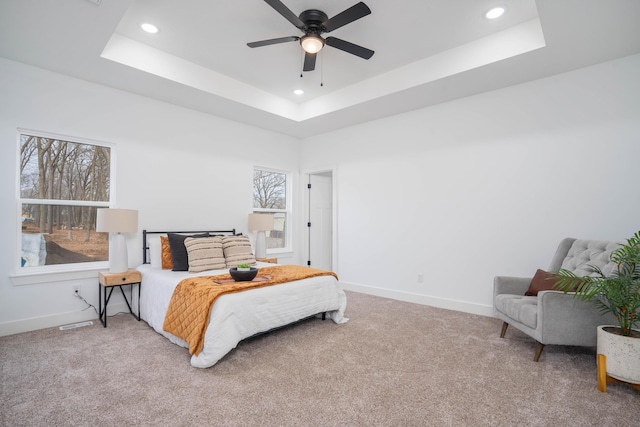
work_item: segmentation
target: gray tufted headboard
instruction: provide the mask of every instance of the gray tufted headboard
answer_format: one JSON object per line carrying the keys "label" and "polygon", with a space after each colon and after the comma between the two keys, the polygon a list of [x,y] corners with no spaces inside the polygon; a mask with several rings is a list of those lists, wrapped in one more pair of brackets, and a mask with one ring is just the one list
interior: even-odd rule
{"label": "gray tufted headboard", "polygon": [[610,261],[610,253],[621,246],[615,242],[567,238],[562,241],[551,263],[550,271],[556,272],[561,268],[571,271],[578,276],[585,276],[593,274],[588,265],[599,267],[606,276],[610,276],[616,267],[616,264]]}

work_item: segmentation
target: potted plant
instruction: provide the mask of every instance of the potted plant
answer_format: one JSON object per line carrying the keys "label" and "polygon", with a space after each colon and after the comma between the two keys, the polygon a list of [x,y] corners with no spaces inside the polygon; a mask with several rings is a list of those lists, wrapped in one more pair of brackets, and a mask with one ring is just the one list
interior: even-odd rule
{"label": "potted plant", "polygon": [[237,270],[240,271],[249,271],[251,269],[251,265],[249,264],[238,264],[237,266]]}
{"label": "potted plant", "polygon": [[616,269],[607,277],[599,267],[589,266],[594,274],[584,277],[579,277],[567,270],[560,270],[555,277],[555,289],[566,292],[575,292],[575,297],[587,301],[593,301],[603,313],[612,313],[617,320],[617,325],[602,325],[598,327],[597,336],[598,371],[598,388],[602,391],[606,390],[606,376],[636,385],[640,383],[640,330],[635,329],[640,321],[640,230],[617,249],[611,252],[610,259],[616,265]]}
{"label": "potted plant", "polygon": [[253,267],[249,264],[240,263],[235,267],[229,268],[229,273],[235,281],[251,281],[257,276],[258,270],[257,268]]}

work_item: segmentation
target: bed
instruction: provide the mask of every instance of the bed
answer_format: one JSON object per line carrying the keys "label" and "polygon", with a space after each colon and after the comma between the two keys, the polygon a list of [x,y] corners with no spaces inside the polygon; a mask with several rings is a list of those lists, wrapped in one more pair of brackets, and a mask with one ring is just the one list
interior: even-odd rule
{"label": "bed", "polygon": [[[219,296],[212,307],[201,353],[191,355],[191,365],[200,368],[211,367],[233,349],[244,339],[294,323],[312,316],[323,315],[339,325],[348,321],[344,316],[346,305],[346,296],[338,280],[332,276],[320,276]],[[195,276],[214,276],[227,273],[228,269],[210,270],[193,273],[163,269],[159,259],[160,245],[160,236],[170,232],[143,230],[143,264],[137,268],[142,274],[142,283],[140,295],[140,317],[156,331],[177,345],[188,348],[190,346],[183,340],[165,331],[163,325],[174,290],[181,280]],[[219,235],[224,234],[234,235],[236,230],[224,230],[204,232],[196,231],[170,233],[187,234],[207,233]],[[257,268],[271,266],[275,264],[257,262]]]}

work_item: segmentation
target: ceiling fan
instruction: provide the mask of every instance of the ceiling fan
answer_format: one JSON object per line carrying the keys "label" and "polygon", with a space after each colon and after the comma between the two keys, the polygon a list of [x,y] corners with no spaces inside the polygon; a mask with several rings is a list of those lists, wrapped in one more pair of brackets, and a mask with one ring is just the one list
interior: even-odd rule
{"label": "ceiling fan", "polygon": [[299,41],[305,53],[303,71],[311,71],[315,69],[316,56],[326,43],[327,45],[368,60],[373,56],[374,51],[338,38],[330,37],[323,38],[321,34],[330,32],[370,14],[371,10],[365,3],[360,2],[329,19],[325,13],[315,9],[305,10],[297,16],[279,0],[263,0],[305,34],[301,37],[294,36],[271,39],[247,43],[249,47],[253,48],[294,41]]}

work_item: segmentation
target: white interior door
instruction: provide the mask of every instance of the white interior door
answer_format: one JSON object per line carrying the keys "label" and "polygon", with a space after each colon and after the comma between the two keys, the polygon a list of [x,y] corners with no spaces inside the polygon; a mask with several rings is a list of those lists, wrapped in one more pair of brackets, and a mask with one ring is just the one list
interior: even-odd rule
{"label": "white interior door", "polygon": [[332,252],[333,222],[332,217],[333,213],[332,204],[332,177],[330,172],[326,173],[309,175],[309,182],[310,186],[309,191],[309,256],[310,266],[314,268],[332,271]]}

